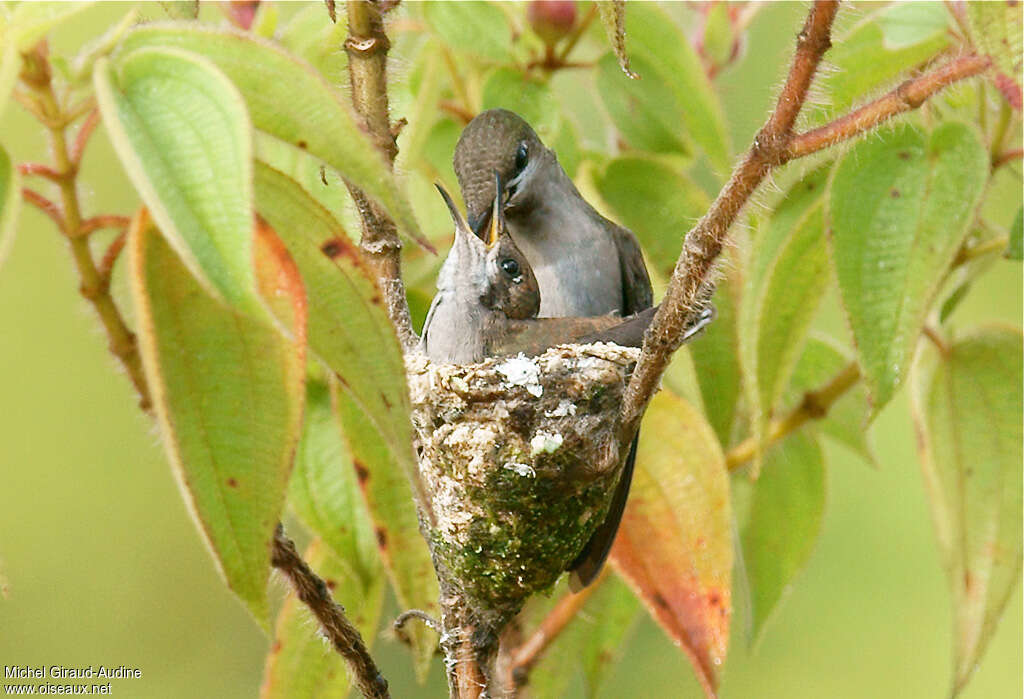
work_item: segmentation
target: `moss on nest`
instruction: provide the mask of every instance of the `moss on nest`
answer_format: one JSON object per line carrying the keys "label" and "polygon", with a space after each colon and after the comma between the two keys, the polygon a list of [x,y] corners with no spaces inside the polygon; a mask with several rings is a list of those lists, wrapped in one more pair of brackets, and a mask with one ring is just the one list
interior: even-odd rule
{"label": "moss on nest", "polygon": [[605,515],[622,460],[616,437],[620,399],[638,355],[638,350],[599,344],[554,348],[535,358],[494,359],[468,366],[432,364],[422,357],[410,359],[408,368],[415,425],[420,447],[420,477],[429,502],[423,503],[431,545],[439,572],[479,613],[505,620],[517,611],[531,594],[548,589],[578,554]]}

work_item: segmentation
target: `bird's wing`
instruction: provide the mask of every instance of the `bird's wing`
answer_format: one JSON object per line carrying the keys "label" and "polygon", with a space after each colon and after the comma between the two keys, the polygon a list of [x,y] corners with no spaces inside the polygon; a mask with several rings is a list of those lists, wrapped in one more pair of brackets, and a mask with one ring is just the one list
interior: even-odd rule
{"label": "bird's wing", "polygon": [[621,311],[624,316],[635,314],[652,306],[653,302],[653,292],[651,282],[643,258],[640,246],[634,235],[628,229],[612,224],[613,237],[619,257],[623,294]]}

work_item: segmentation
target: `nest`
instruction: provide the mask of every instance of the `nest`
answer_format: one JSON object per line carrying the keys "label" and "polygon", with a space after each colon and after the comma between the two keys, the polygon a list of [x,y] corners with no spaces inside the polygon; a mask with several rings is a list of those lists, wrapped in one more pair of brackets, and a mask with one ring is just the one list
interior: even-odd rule
{"label": "nest", "polygon": [[557,346],[536,357],[495,358],[473,365],[433,364],[423,357],[411,357],[407,366],[419,455],[419,477],[426,502],[420,504],[426,532],[443,586],[456,591],[470,607],[496,627],[515,614],[530,595],[549,589],[580,551],[606,513],[626,452],[620,449],[617,433],[622,396],[640,350],[607,344]]}

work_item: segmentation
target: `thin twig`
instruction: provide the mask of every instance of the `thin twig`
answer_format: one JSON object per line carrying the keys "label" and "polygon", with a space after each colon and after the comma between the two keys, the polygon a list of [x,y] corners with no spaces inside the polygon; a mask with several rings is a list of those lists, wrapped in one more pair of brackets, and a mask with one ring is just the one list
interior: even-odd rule
{"label": "thin twig", "polygon": [[990,58],[974,55],[966,55],[953,60],[931,72],[906,81],[887,94],[826,125],[793,137],[787,149],[785,159],[789,160],[805,156],[856,136],[901,113],[917,108],[931,96],[955,82],[981,73],[991,65]]}
{"label": "thin twig", "polygon": [[28,188],[22,188],[22,197],[24,201],[36,207],[53,221],[62,234],[66,234],[64,217],[62,213],[57,205],[37,192]]}
{"label": "thin twig", "polygon": [[948,342],[941,334],[938,330],[929,325],[925,325],[922,329],[922,333],[938,350],[941,355],[946,358],[950,357],[951,350]]}
{"label": "thin twig", "polygon": [[596,5],[592,5],[586,16],[583,19],[573,30],[567,39],[557,57],[559,64],[564,64],[571,53],[586,30],[596,17],[598,9]]}
{"label": "thin twig", "polygon": [[[353,105],[364,121],[368,133],[392,165],[397,154],[397,146],[389,117],[386,84],[386,59],[390,44],[384,31],[381,13],[377,3],[366,0],[347,0],[349,38],[345,40]],[[409,349],[416,345],[417,338],[413,329],[401,273],[400,257],[401,245],[394,222],[358,188],[347,184],[362,221],[361,252],[372,270],[385,299],[391,321],[404,348]]]}
{"label": "thin twig", "polygon": [[[765,446],[776,443],[809,421],[823,418],[838,399],[859,382],[861,375],[858,363],[854,359],[823,386],[816,390],[806,392],[800,404],[784,417],[771,422],[766,430],[763,442]],[[756,436],[751,436],[728,451],[726,455],[726,463],[729,470],[735,470],[754,458],[758,450],[758,441]]]}
{"label": "thin twig", "polygon": [[70,158],[72,163],[79,164],[83,156],[85,148],[92,133],[99,122],[99,109],[93,108],[81,126],[80,126],[71,149]]}
{"label": "thin twig", "polygon": [[106,228],[117,229],[126,229],[131,222],[131,218],[125,216],[110,214],[104,214],[91,217],[82,221],[76,235],[84,236],[88,235],[97,230]]}
{"label": "thin twig", "polygon": [[752,147],[708,212],[686,236],[681,254],[659,310],[645,336],[643,351],[627,388],[621,412],[620,444],[628,444],[635,434],[644,410],[656,391],[672,353],[676,350],[692,314],[699,312],[709,291],[714,264],[725,243],[729,229],[741,210],[768,172],[782,162],[795,120],[806,98],[808,89],[821,59],[830,45],[830,30],[839,5],[835,0],[816,0],[797,39],[797,45],[790,71],[773,113],[755,138]]}
{"label": "thin twig", "polygon": [[1020,160],[1024,155],[1024,149],[1018,148],[1006,151],[1005,151],[995,158],[992,164],[992,169],[995,170],[1004,165],[1015,160]]}
{"label": "thin twig", "polygon": [[47,165],[40,163],[33,163],[22,163],[18,165],[18,170],[21,175],[28,176],[35,176],[42,177],[51,181],[58,181],[63,175]]}
{"label": "thin twig", "polygon": [[108,286],[113,270],[113,266],[120,255],[125,245],[127,238],[127,230],[125,230],[112,241],[105,252],[98,267],[98,273]]}
{"label": "thin twig", "polygon": [[1009,235],[1001,235],[989,239],[972,246],[962,245],[958,251],[951,266],[954,267],[976,258],[992,252],[1004,250],[1009,244]]}
{"label": "thin twig", "polygon": [[145,412],[151,408],[151,401],[135,337],[129,329],[110,295],[108,286],[97,270],[87,239],[79,234],[82,223],[82,217],[76,182],[77,167],[70,159],[65,131],[68,122],[57,100],[49,71],[45,70],[36,74],[37,82],[26,81],[34,90],[37,103],[47,118],[51,149],[56,162],[55,170],[60,176],[56,182],[61,194],[60,229],[68,239],[72,254],[79,273],[81,295],[93,305],[107,333],[110,351],[121,361],[139,396],[140,406]]}
{"label": "thin twig", "polygon": [[296,550],[293,542],[286,536],[280,523],[275,532],[272,554],[272,565],[283,573],[290,581],[298,598],[309,608],[319,622],[324,633],[338,653],[346,660],[355,684],[364,697],[375,699],[385,699],[389,697],[388,684],[373,660],[359,632],[347,619],[343,607],[333,599],[326,584],[310,568]]}
{"label": "thin twig", "polygon": [[527,684],[529,673],[540,659],[544,653],[583,607],[608,576],[609,567],[605,566],[595,581],[578,592],[566,594],[547,615],[529,638],[513,651],[509,669],[510,679],[509,686],[518,688]]}

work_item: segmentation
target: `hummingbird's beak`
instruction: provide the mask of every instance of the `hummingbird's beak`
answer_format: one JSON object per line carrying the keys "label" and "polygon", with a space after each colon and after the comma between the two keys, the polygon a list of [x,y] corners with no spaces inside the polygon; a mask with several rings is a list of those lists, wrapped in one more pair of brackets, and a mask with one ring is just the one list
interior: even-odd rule
{"label": "hummingbird's beak", "polygon": [[488,249],[492,248],[496,245],[499,238],[504,229],[504,221],[502,201],[503,199],[503,189],[500,174],[495,170],[495,176],[496,194],[492,206],[487,234],[485,241]]}
{"label": "hummingbird's beak", "polygon": [[451,197],[441,184],[435,182],[435,186],[443,198],[455,225],[456,230],[470,230],[468,225],[465,221]]}

